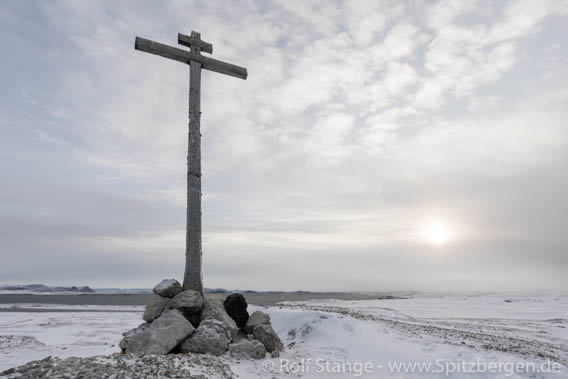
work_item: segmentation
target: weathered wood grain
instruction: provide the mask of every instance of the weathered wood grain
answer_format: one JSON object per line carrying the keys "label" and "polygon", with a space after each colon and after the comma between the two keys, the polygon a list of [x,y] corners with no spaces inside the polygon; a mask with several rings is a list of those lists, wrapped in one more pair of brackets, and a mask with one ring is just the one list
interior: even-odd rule
{"label": "weathered wood grain", "polygon": [[[187,172],[187,205],[186,258],[183,286],[184,290],[189,289],[203,293],[202,274],[202,243],[201,200],[202,196],[201,189],[201,165],[200,100],[201,68],[201,63],[191,60],[190,67],[189,117],[188,153],[187,160],[188,171]],[[200,47],[192,46],[191,51],[195,55],[200,55]],[[199,33],[192,32],[192,38],[199,39],[200,37]]]}
{"label": "weathered wood grain", "polygon": [[202,51],[212,53],[212,45],[201,40],[199,33],[192,31],[191,36],[178,34],[178,42],[182,45],[190,47],[190,51],[180,49],[139,37],[135,38],[135,49],[157,55],[190,65],[189,119],[187,170],[187,198],[186,257],[183,285],[184,290],[190,289],[203,293],[202,269],[202,239],[201,202],[202,198],[201,187],[201,165],[200,100],[201,68],[243,79],[247,78],[247,69],[200,55]]}
{"label": "weathered wood grain", "polygon": [[[197,47],[201,48],[201,52],[205,52],[211,54],[212,54],[213,50],[213,48],[212,44],[206,42],[201,40],[202,39],[197,39],[190,36],[185,35],[181,33],[178,33],[178,43],[181,45],[189,47]],[[192,36],[194,32],[192,30]]]}
{"label": "weathered wood grain", "polygon": [[135,42],[135,49],[141,51],[157,55],[190,65],[191,60],[201,63],[203,69],[205,69],[216,72],[243,79],[247,79],[247,69],[242,67],[231,64],[197,54],[177,48],[139,37],[136,37]]}

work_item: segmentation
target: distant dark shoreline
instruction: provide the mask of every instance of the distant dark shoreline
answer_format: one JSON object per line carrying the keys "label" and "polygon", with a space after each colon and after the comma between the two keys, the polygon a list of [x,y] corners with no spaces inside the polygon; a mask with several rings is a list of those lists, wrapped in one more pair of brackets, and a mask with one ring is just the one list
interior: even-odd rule
{"label": "distant dark shoreline", "polygon": [[[52,294],[48,295],[26,294],[0,294],[0,304],[34,304],[67,305],[128,305],[132,306],[137,305],[144,305],[152,295],[150,294],[74,294],[60,295]],[[286,301],[300,301],[330,299],[353,300],[369,300],[385,298],[384,296],[350,293],[332,292],[328,293],[320,292],[266,292],[262,293],[244,293],[249,304],[264,306],[274,305],[279,302]],[[224,298],[228,294],[208,294],[205,296]]]}
{"label": "distant dark shoreline", "polygon": [[20,307],[0,308],[0,313],[123,313],[127,312],[142,313],[143,309],[138,310],[126,309],[81,309],[73,308],[75,309],[55,308],[32,308],[26,307],[24,308]]}
{"label": "distant dark shoreline", "polygon": [[150,294],[83,294],[57,295],[53,294],[47,295],[25,294],[0,294],[0,304],[48,304],[71,305],[144,305],[148,299],[153,295]]}

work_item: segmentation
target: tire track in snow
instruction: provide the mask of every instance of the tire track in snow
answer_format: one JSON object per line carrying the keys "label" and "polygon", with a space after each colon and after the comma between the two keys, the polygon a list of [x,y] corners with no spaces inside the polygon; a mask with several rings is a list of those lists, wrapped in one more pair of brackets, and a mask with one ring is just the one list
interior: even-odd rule
{"label": "tire track in snow", "polygon": [[376,308],[387,312],[391,315],[380,315],[344,307],[300,304],[281,304],[277,307],[308,310],[326,313],[335,313],[361,320],[377,322],[385,325],[409,337],[418,337],[428,336],[434,338],[443,343],[472,348],[497,351],[513,354],[526,358],[532,358],[547,359],[568,366],[568,341],[562,338],[556,337],[552,332],[554,328],[565,328],[568,323],[566,319],[535,320],[466,318],[462,319],[413,318],[391,308]]}

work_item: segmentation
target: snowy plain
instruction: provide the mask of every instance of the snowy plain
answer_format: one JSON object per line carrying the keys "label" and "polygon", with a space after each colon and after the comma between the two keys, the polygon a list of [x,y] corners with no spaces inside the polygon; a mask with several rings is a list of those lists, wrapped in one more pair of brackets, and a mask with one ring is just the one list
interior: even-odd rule
{"label": "snowy plain", "polygon": [[[335,300],[288,302],[265,308],[249,306],[250,311],[261,309],[270,314],[273,326],[287,347],[281,357],[255,361],[239,360],[228,357],[222,358],[240,378],[290,378],[294,377],[341,378],[359,377],[384,378],[568,378],[568,295],[515,296],[492,294],[468,294],[464,295],[419,295],[406,299],[351,301]],[[59,357],[105,355],[118,352],[118,343],[123,332],[141,324],[142,306],[73,306],[17,304],[18,308],[43,308],[46,312],[0,312],[0,371],[50,355]],[[10,308],[16,305],[1,305]]]}

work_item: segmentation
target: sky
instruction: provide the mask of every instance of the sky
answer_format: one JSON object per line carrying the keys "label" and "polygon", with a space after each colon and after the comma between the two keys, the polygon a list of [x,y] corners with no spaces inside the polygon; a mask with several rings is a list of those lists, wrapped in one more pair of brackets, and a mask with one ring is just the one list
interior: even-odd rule
{"label": "sky", "polygon": [[202,39],[213,44],[212,57],[248,68],[247,81],[202,70],[203,267],[204,286],[234,289],[376,291],[399,290],[568,290],[568,106],[568,1],[511,1],[31,1],[0,1],[0,84],[0,284],[24,283],[150,288],[163,278],[183,278],[185,243],[187,125],[189,74],[188,65],[134,50],[135,35],[177,47],[177,33],[200,32]]}

